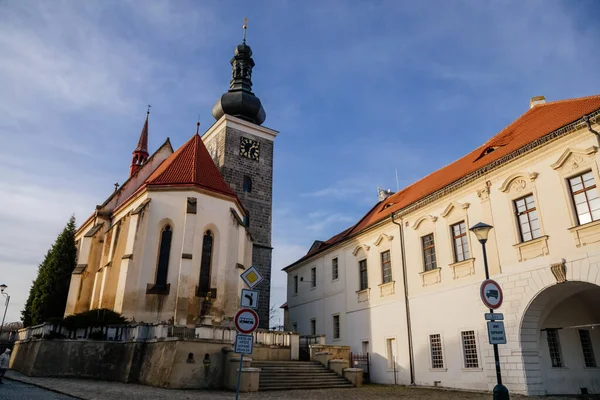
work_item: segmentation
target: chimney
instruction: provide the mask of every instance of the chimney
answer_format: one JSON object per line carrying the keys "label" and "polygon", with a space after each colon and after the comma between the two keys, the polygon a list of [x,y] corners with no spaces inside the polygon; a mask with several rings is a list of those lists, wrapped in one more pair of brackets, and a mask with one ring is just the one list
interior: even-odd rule
{"label": "chimney", "polygon": [[378,201],[380,201],[380,202],[384,200],[390,196],[394,194],[394,192],[389,189],[385,190],[379,187],[378,188]]}
{"label": "chimney", "polygon": [[546,100],[544,96],[535,96],[530,99],[530,109],[536,106],[537,105],[541,105],[546,103]]}

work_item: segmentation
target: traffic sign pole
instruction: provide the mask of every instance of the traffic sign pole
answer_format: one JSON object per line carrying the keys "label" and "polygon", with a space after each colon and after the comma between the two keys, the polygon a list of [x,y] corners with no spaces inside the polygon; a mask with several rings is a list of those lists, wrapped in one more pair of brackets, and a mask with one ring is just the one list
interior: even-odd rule
{"label": "traffic sign pole", "polygon": [[241,379],[241,375],[243,366],[243,362],[244,354],[241,354],[240,357],[240,361],[238,373],[237,387],[236,390],[236,400],[239,400],[239,395]]}

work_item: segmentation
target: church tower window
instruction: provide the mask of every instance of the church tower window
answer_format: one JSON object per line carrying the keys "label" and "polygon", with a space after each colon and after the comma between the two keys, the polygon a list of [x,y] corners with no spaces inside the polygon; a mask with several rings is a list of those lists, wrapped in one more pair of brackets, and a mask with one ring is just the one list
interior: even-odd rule
{"label": "church tower window", "polygon": [[159,252],[157,273],[156,278],[156,287],[166,287],[167,283],[168,268],[169,262],[171,244],[172,234],[172,229],[170,225],[166,225],[161,232],[161,236]]}
{"label": "church tower window", "polygon": [[212,232],[209,229],[204,235],[201,262],[200,276],[199,289],[199,294],[204,297],[210,290],[211,260],[212,262],[213,236]]}
{"label": "church tower window", "polygon": [[252,192],[252,180],[249,176],[245,175],[243,179],[243,190],[248,193]]}

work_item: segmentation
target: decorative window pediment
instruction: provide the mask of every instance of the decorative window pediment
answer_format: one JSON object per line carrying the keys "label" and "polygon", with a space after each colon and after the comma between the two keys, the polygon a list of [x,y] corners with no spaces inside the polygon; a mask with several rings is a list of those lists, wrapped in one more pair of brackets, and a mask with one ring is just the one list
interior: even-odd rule
{"label": "decorative window pediment", "polygon": [[566,149],[555,163],[550,166],[556,170],[560,169],[568,165],[573,169],[575,169],[579,167],[583,164],[589,163],[591,160],[591,156],[598,151],[598,146],[592,146],[586,149],[570,148]]}
{"label": "decorative window pediment", "polygon": [[523,190],[528,186],[528,182],[534,182],[538,175],[539,174],[534,172],[532,173],[516,173],[509,176],[505,180],[499,189],[501,191],[507,193],[513,190],[519,192]]}
{"label": "decorative window pediment", "polygon": [[375,246],[379,246],[384,239],[388,241],[390,241],[394,238],[393,237],[392,235],[388,235],[384,233],[381,233],[375,242],[374,241]]}
{"label": "decorative window pediment", "polygon": [[441,216],[445,218],[449,216],[452,211],[456,208],[466,210],[470,207],[470,203],[465,203],[451,202],[444,210],[441,215]]}
{"label": "decorative window pediment", "polygon": [[371,247],[365,244],[361,244],[356,246],[352,253],[355,257],[358,254],[361,249],[364,250],[365,253],[369,251],[370,248]]}
{"label": "decorative window pediment", "polygon": [[418,229],[422,222],[429,220],[434,223],[437,221],[438,217],[437,216],[429,215],[425,215],[427,216],[422,216],[416,220],[413,224],[412,228],[416,230]]}

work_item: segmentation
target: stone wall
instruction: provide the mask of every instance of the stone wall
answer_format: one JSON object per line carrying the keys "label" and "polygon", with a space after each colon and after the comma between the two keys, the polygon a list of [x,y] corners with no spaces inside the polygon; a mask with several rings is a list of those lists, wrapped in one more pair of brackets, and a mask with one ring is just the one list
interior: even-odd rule
{"label": "stone wall", "polygon": [[322,352],[326,352],[331,354],[330,359],[337,359],[350,360],[350,350],[351,350],[350,346],[321,345],[310,345],[310,357],[312,361],[314,354]]}

